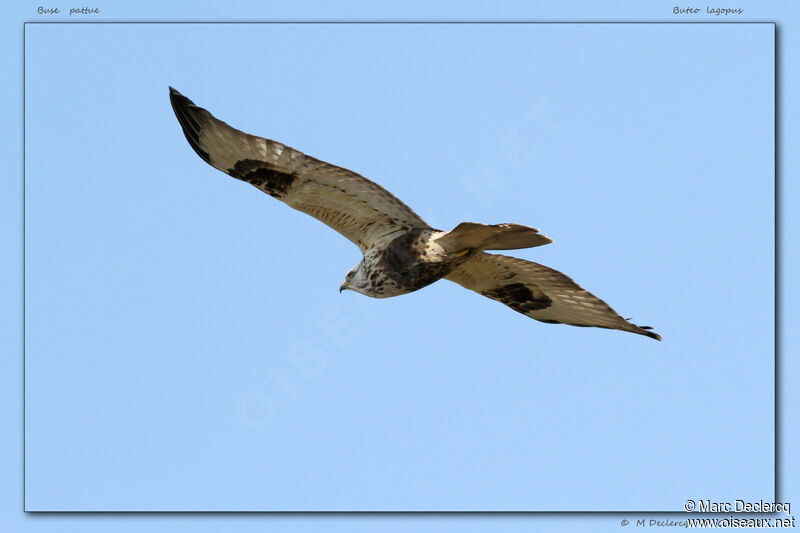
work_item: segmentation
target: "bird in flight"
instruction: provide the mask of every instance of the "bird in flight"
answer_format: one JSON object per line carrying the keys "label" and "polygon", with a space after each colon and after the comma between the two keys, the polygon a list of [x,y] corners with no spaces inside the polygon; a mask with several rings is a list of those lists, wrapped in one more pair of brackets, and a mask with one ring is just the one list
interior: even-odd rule
{"label": "bird in flight", "polygon": [[621,317],[605,302],[584,289],[562,273],[537,263],[497,254],[490,254],[485,250],[513,250],[549,244],[553,241],[532,227],[511,223],[490,225],[465,221],[449,231],[441,231],[430,226],[406,205],[381,186],[354,172],[316,159],[279,142],[248,134],[233,128],[170,87],[171,105],[189,144],[205,162],[233,177],[248,183],[295,209],[314,217],[337,231],[360,248],[363,258],[346,276],[339,290],[351,290],[374,298],[385,298],[413,292],[444,278],[506,305],[516,311],[541,322],[614,329],[640,334],[658,340],[662,338],[646,326],[638,326]]}

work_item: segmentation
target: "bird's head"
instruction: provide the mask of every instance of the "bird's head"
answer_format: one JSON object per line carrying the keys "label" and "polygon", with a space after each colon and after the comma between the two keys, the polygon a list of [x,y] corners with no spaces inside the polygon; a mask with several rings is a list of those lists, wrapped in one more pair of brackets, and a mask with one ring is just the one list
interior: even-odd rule
{"label": "bird's head", "polygon": [[365,265],[363,259],[361,262],[348,272],[344,280],[339,289],[340,294],[344,290],[352,290],[364,294],[368,287]]}

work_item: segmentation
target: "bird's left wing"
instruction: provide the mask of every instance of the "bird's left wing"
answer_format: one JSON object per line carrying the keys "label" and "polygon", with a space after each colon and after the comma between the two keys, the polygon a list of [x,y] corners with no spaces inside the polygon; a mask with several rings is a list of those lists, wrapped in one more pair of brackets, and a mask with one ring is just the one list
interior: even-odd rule
{"label": "bird's left wing", "polygon": [[406,205],[381,186],[354,172],[316,159],[278,142],[244,133],[215,118],[211,113],[195,104],[176,90],[170,87],[171,104],[188,142],[199,156],[209,164],[236,178],[251,184],[292,207],[316,218],[337,231],[364,250],[386,235],[411,228],[429,228],[427,224]]}
{"label": "bird's left wing", "polygon": [[481,252],[449,274],[446,278],[480,294],[500,302],[525,315],[545,323],[560,323],[578,326],[589,326],[621,330],[644,335],[657,340],[662,338],[646,326],[638,326],[621,317],[605,302],[581,287],[568,277],[560,272],[536,263],[512,257]]}

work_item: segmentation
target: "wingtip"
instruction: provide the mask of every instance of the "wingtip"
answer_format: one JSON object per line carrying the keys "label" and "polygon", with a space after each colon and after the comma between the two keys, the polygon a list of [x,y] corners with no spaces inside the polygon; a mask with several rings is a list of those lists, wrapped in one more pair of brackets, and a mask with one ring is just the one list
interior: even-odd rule
{"label": "wingtip", "polygon": [[199,135],[202,128],[204,110],[199,108],[189,99],[169,85],[170,93],[170,100],[172,108],[187,140],[196,153],[207,163],[212,164],[209,154],[201,145]]}
{"label": "wingtip", "polygon": [[189,112],[189,108],[193,107],[197,107],[194,102],[172,87],[170,86],[170,91],[169,98],[174,110],[178,116],[181,123],[185,125],[185,117]]}
{"label": "wingtip", "polygon": [[649,327],[640,327],[641,330],[640,333],[658,341],[662,341],[662,337],[658,334],[652,331],[648,331]]}
{"label": "wingtip", "polygon": [[184,106],[195,105],[194,102],[185,96],[180,92],[173,87],[169,85],[169,93],[170,99],[173,104],[178,104]]}
{"label": "wingtip", "polygon": [[627,330],[635,333],[650,337],[656,340],[661,341],[662,337],[658,334],[653,331],[651,326],[641,326],[634,324],[630,322],[631,318],[624,319],[631,324],[632,328]]}

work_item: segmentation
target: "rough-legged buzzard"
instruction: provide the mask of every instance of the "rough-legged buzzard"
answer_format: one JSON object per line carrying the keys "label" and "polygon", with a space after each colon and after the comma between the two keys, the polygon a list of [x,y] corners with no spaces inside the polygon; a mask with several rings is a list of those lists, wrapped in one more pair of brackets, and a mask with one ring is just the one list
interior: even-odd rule
{"label": "rough-legged buzzard", "polygon": [[392,297],[418,290],[442,278],[447,279],[504,304],[516,311],[542,322],[606,328],[632,332],[660,340],[660,336],[645,326],[638,326],[623,318],[602,300],[582,288],[564,274],[539,264],[507,256],[486,253],[485,250],[511,250],[544,245],[553,242],[534,228],[516,224],[489,225],[465,221],[449,231],[435,230],[402,202],[379,185],[354,172],[316,159],[278,142],[244,133],[219,120],[174,89],[169,88],[172,106],[189,144],[202,159],[214,167],[261,190],[294,208],[312,216],[339,232],[360,248],[364,259],[346,275],[340,290],[348,289],[376,298]]}

